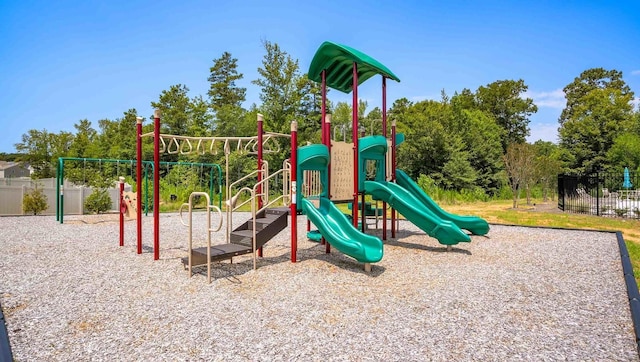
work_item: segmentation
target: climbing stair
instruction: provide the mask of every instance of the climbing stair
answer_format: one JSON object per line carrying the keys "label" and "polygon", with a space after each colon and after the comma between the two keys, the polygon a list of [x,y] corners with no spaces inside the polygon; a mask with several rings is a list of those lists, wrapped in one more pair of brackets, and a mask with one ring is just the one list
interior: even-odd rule
{"label": "climbing stair", "polygon": [[[288,225],[288,221],[287,217],[289,212],[289,208],[270,208],[264,210],[256,215],[256,248],[260,248],[276,235]],[[247,247],[252,248],[253,226],[253,220],[250,219],[230,233],[230,243]]]}
{"label": "climbing stair", "polygon": [[[231,259],[235,256],[251,254],[253,245],[253,219],[250,219],[230,233],[230,243],[211,246],[211,262],[229,259]],[[283,207],[279,208],[269,208],[259,212],[256,216],[256,249],[260,248],[281,231],[288,226],[288,218],[289,208]],[[207,264],[207,247],[192,248],[192,266],[202,265]],[[188,258],[181,259],[185,265],[188,265]]]}

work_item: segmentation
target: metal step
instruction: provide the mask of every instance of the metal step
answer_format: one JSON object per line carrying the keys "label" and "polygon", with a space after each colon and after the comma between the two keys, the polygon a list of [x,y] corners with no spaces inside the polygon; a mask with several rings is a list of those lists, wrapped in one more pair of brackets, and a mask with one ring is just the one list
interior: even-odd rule
{"label": "metal step", "polygon": [[[273,208],[271,209],[267,209],[260,213],[256,221],[256,247],[260,248],[267,242],[276,235],[288,225],[288,218],[289,208]],[[252,220],[249,220],[235,230],[230,233],[230,242],[236,244],[244,246],[252,247],[253,241],[253,224]]]}
{"label": "metal step", "polygon": [[[235,256],[243,255],[251,253],[252,249],[252,246],[247,247],[242,245],[234,244],[223,244],[211,246],[211,262],[230,259]],[[205,265],[207,264],[207,247],[192,248],[192,266]],[[188,258],[186,257],[181,259],[185,266],[188,265]]]}
{"label": "metal step", "polygon": [[[253,234],[252,230],[246,229],[248,230],[236,230],[230,233],[230,241],[231,243],[245,246],[252,247]],[[259,233],[258,231],[257,235],[257,237]]]}
{"label": "metal step", "polygon": [[270,208],[265,210],[265,212],[268,216],[268,214],[281,215],[285,214],[288,215],[290,211],[290,208],[286,207],[280,207],[276,208]]}
{"label": "metal step", "polygon": [[[280,216],[276,214],[266,214],[265,217],[259,218],[256,219],[256,230],[258,231],[263,229],[268,225],[276,221],[276,219]],[[253,224],[250,219],[247,226],[249,230],[251,230],[253,226]]]}

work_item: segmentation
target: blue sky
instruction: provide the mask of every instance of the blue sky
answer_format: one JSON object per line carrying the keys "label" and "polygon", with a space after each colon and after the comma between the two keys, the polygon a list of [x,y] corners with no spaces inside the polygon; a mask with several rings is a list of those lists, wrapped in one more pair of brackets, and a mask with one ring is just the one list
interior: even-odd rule
{"label": "blue sky", "polygon": [[[388,103],[403,96],[413,101],[439,98],[442,88],[450,95],[467,87],[474,91],[480,86],[502,79],[523,79],[529,87],[529,94],[539,107],[539,112],[531,118],[531,142],[540,139],[555,141],[557,136],[557,119],[564,105],[562,88],[586,69],[600,67],[622,71],[626,82],[640,97],[640,3],[636,1],[537,1],[533,2],[483,1],[390,1],[330,1],[318,2],[288,1],[36,1],[2,0],[0,8],[0,152],[14,152],[14,146],[29,129],[47,130],[51,132],[74,131],[73,125],[82,119],[89,119],[97,129],[97,120],[119,118],[128,109],[135,108],[146,118],[152,114],[150,102],[157,100],[161,91],[179,83],[189,86],[190,96],[207,95],[209,67],[226,50],[238,59],[239,70],[245,77],[240,85],[247,87],[247,105],[259,102],[259,89],[249,82],[255,79],[264,54],[262,39],[278,43],[282,49],[298,60],[302,72],[306,72],[316,50],[323,41],[329,40],[351,46],[372,56],[390,68],[402,81],[388,83]],[[359,97],[368,100],[369,109],[380,105],[380,79],[375,78],[360,86]],[[332,101],[350,101],[350,96],[334,91],[329,94]]]}

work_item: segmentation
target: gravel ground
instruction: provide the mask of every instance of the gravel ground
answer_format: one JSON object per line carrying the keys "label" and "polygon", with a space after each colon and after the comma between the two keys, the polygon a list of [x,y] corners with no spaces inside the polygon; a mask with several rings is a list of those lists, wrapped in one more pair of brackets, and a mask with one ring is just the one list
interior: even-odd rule
{"label": "gravel ground", "polygon": [[[187,231],[175,213],[161,215],[161,261],[151,260],[151,218],[144,218],[145,248],[143,255],[135,255],[135,222],[126,222],[126,246],[118,247],[118,225],[113,218],[75,220],[68,218],[63,226],[50,217],[0,217],[0,297],[16,361],[153,360],[182,361],[273,360],[336,361],[511,360],[633,361],[639,359],[615,234],[592,232],[493,226],[487,238],[474,236],[471,243],[458,245],[450,252],[409,223],[402,222],[397,241],[387,241],[383,260],[373,266],[372,273],[364,273],[362,265],[339,253],[324,254],[324,247],[303,238],[307,219],[299,217],[300,238],[297,264],[291,264],[288,228],[268,244],[257,271],[252,270],[252,259],[246,256],[215,265],[213,284],[206,283],[206,271],[189,278],[179,259],[186,255]],[[195,215],[195,226],[203,226],[204,215]],[[224,243],[223,233],[216,233],[213,239]],[[235,220],[249,218],[244,213]]]}

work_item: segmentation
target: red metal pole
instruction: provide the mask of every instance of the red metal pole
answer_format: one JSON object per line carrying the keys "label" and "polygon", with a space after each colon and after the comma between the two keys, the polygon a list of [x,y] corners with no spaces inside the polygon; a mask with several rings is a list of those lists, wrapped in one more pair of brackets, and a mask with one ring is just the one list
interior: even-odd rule
{"label": "red metal pole", "polygon": [[[328,133],[327,128],[331,128],[326,123],[326,70],[321,71],[321,143],[327,146],[330,141],[327,137]],[[311,227],[311,222],[307,219],[307,231],[310,231]],[[321,244],[325,244],[324,236],[321,240]],[[330,178],[330,170],[328,170],[329,176]],[[310,182],[306,182],[309,184],[310,188]],[[329,193],[328,195],[329,199],[330,197]]]}
{"label": "red metal pole", "polygon": [[[361,198],[360,206],[361,214],[361,232],[365,232],[366,217],[365,204],[365,196],[364,192],[360,194]],[[361,138],[366,136],[366,128],[362,127],[360,134]]]}
{"label": "red metal pole", "polygon": [[159,179],[160,157],[159,147],[160,143],[160,119],[161,111],[157,109],[154,112],[154,191],[153,189],[154,195],[153,211],[154,225],[154,260],[159,260],[159,207],[160,202],[159,193],[160,186]]}
{"label": "red metal pole", "polygon": [[326,111],[326,70],[321,71],[321,130],[321,142],[326,145],[327,140],[326,137],[326,125],[325,121]]}
{"label": "red metal pole", "polygon": [[365,232],[366,219],[365,202],[365,194],[363,193],[361,193],[361,231],[364,232]]}
{"label": "red metal pole", "polygon": [[297,254],[297,198],[296,200],[297,194],[297,122],[293,121],[291,124],[291,155],[290,159],[291,169],[291,173],[290,177],[291,181],[291,203],[290,207],[291,221],[291,262],[295,263]]}
{"label": "red metal pole", "polygon": [[358,172],[359,168],[358,163],[358,91],[357,93],[358,82],[357,63],[353,62],[353,82],[352,89],[353,87],[352,108],[352,131],[353,153],[353,157],[354,165],[353,163],[354,181],[353,203],[352,212],[352,219],[354,227],[357,228],[358,218],[358,183],[359,177]]}
{"label": "red metal pole", "polygon": [[[331,154],[331,131],[330,133],[331,125],[331,114],[325,114],[325,121],[326,133],[325,137],[326,145],[328,149],[330,156]],[[327,192],[327,198],[331,199],[331,190],[330,186],[331,184],[331,163],[330,161],[327,170],[327,185],[325,185]],[[330,253],[331,249],[331,244],[327,242],[323,236],[320,242],[325,245],[325,253]]]}
{"label": "red metal pole", "polygon": [[[392,122],[392,131],[391,135],[392,139],[392,172],[391,181],[395,183],[396,177],[396,122],[394,119]],[[391,237],[394,238],[396,237],[396,231],[395,222],[396,216],[395,209],[392,208],[391,213]]]}
{"label": "red metal pole", "polygon": [[[386,77],[382,76],[382,133],[386,140],[387,136],[387,126],[386,121],[387,123],[386,102]],[[382,206],[383,211],[382,224],[382,232],[383,236],[382,240],[387,240],[387,203],[383,201]],[[383,170],[385,177],[386,181],[387,170],[387,166],[385,161],[385,166]]]}
{"label": "red metal pole", "polygon": [[[306,183],[307,187],[306,194],[309,195],[311,194],[311,184],[310,179],[311,171],[304,171],[303,175],[303,179],[308,181]],[[307,219],[307,231],[308,233],[311,229],[311,224],[310,220]]]}
{"label": "red metal pole", "polygon": [[[262,170],[263,162],[263,115],[258,113],[257,118],[257,128],[258,136],[257,134],[258,142],[258,159],[257,163],[258,169],[258,184],[263,180]],[[258,198],[258,209],[261,209],[263,205],[262,199],[262,195],[263,188],[261,184],[260,184],[257,191],[260,196]],[[263,249],[261,246],[258,250],[258,256],[261,257],[263,256]]]}
{"label": "red metal pole", "polygon": [[119,209],[120,213],[119,217],[120,227],[119,229],[120,233],[120,242],[119,246],[124,246],[124,213],[123,207],[124,205],[126,211],[126,208],[124,199],[123,195],[124,191],[124,177],[119,177],[120,202]]}
{"label": "red metal pole", "polygon": [[137,254],[142,254],[142,141],[141,137],[142,133],[142,117],[136,117],[137,129],[137,149],[136,172],[136,206],[137,242]]}

